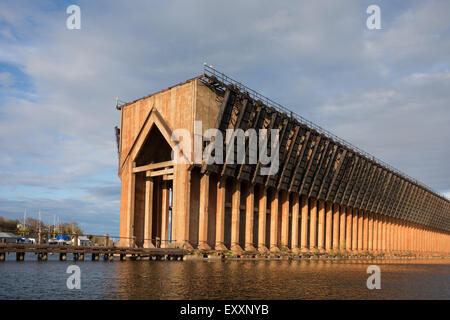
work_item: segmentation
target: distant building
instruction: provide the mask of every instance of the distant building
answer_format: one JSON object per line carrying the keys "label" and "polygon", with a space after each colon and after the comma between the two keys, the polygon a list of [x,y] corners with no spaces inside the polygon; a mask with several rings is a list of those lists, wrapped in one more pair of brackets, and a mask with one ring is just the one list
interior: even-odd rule
{"label": "distant building", "polygon": [[12,233],[0,232],[0,243],[16,243],[18,237],[13,234]]}
{"label": "distant building", "polygon": [[[79,236],[78,239],[78,246],[90,246],[91,244],[91,243],[88,237],[86,236]],[[72,242],[73,244],[75,240],[75,239],[73,237]]]}

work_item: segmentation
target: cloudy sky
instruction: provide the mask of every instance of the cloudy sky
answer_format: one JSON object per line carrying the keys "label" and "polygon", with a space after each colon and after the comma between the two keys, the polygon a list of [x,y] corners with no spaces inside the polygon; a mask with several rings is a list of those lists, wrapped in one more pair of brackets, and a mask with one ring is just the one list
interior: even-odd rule
{"label": "cloudy sky", "polygon": [[[128,102],[202,73],[202,63],[206,61],[218,69],[298,113],[446,195],[450,195],[450,40],[450,1],[397,1],[393,0],[349,1],[198,1],[194,0],[164,1],[10,1],[0,0],[0,217],[21,218],[25,209],[34,218],[40,209],[45,222],[52,223],[55,214],[63,221],[77,220],[85,232],[119,234],[120,181],[117,176],[117,156],[113,127],[119,124],[119,114],[114,107],[115,96]],[[81,7],[81,30],[66,29],[66,7],[75,3]],[[371,3],[381,7],[381,30],[368,30],[366,9]]]}

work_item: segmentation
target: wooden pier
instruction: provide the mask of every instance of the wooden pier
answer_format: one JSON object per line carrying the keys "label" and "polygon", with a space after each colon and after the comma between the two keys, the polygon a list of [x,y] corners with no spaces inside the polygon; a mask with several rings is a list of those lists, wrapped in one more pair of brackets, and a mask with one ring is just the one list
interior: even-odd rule
{"label": "wooden pier", "polygon": [[59,254],[59,260],[63,261],[67,261],[67,254],[71,254],[74,261],[83,261],[87,255],[90,255],[92,261],[99,261],[101,256],[104,260],[113,261],[115,256],[122,260],[138,260],[142,259],[155,260],[183,260],[183,258],[188,252],[185,250],[177,248],[135,248],[108,246],[84,246],[62,245],[38,244],[7,243],[9,244],[0,244],[0,261],[6,261],[6,253],[16,253],[16,261],[23,261],[26,253],[34,253],[39,261],[47,261],[49,254]]}

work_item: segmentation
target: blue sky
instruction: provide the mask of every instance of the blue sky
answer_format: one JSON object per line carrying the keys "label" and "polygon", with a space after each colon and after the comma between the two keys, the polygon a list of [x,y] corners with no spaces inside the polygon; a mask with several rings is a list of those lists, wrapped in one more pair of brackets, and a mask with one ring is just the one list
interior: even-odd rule
{"label": "blue sky", "polygon": [[[282,1],[99,1],[16,1],[0,1],[0,215],[9,218],[20,218],[26,208],[29,216],[37,217],[39,209],[46,223],[51,223],[55,214],[63,221],[77,220],[85,232],[119,234],[120,181],[117,176],[117,157],[113,127],[119,124],[119,114],[114,108],[115,97],[130,101],[200,74],[205,61],[243,83],[291,109],[444,194],[450,195],[449,143],[450,59],[450,1]],[[375,3],[381,7],[382,30],[366,29],[366,7]],[[66,9],[72,3],[81,7],[81,30],[68,30]]]}

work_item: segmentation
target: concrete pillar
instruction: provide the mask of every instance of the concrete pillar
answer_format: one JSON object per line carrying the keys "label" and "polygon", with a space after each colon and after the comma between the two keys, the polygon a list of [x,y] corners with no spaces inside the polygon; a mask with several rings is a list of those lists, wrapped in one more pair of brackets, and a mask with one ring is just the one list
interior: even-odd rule
{"label": "concrete pillar", "polygon": [[391,219],[390,217],[391,221],[390,227],[391,229],[390,238],[390,243],[391,251],[392,253],[396,252],[396,243],[395,239],[396,235],[396,222],[394,218],[392,216]]}
{"label": "concrete pillar", "polygon": [[209,250],[212,248],[207,244],[208,238],[208,227],[209,205],[209,188],[210,176],[207,174],[202,174],[200,181],[199,207],[199,220],[198,243],[198,250]]}
{"label": "concrete pillar", "polygon": [[421,227],[422,241],[422,252],[424,253],[426,252],[426,248],[425,241],[426,240],[425,233],[425,228],[423,227]]}
{"label": "concrete pillar", "polygon": [[418,228],[417,224],[415,224],[413,230],[413,232],[414,252],[417,253],[419,252],[419,245],[418,232]]}
{"label": "concrete pillar", "polygon": [[393,218],[391,217],[389,217],[388,220],[389,221],[388,226],[388,233],[387,237],[388,241],[388,252],[392,253],[394,249],[393,244],[394,231],[394,227]]}
{"label": "concrete pillar", "polygon": [[[161,226],[161,248],[165,248],[169,246],[168,239],[169,241],[169,217],[170,195],[170,190],[167,181],[164,181],[162,185],[162,194],[161,211],[162,215]],[[206,227],[207,225],[207,216],[206,218]]]}
{"label": "concrete pillar", "polygon": [[246,211],[245,234],[245,250],[248,251],[256,251],[256,248],[254,246],[253,232],[254,224],[254,213],[255,209],[254,202],[254,186],[252,185],[248,185],[247,187],[246,200]]}
{"label": "concrete pillar", "polygon": [[364,211],[363,214],[363,249],[364,251],[368,251],[368,245],[369,221],[369,217],[368,212]]}
{"label": "concrete pillar", "polygon": [[173,194],[173,199],[172,218],[173,224],[172,233],[174,241],[178,247],[190,250],[194,249],[193,248],[189,241],[190,217],[190,203],[191,181],[191,172],[188,164],[175,164],[174,167]]}
{"label": "concrete pillar", "polygon": [[332,246],[335,251],[339,250],[339,232],[340,212],[339,208],[340,209],[338,204],[333,204],[333,242]]}
{"label": "concrete pillar", "polygon": [[405,239],[404,234],[404,221],[400,221],[400,249],[403,254],[405,252],[404,239]]}
{"label": "concrete pillar", "polygon": [[258,208],[259,206],[258,231],[258,250],[261,252],[266,252],[268,251],[266,243],[266,226],[267,204],[267,188],[261,186],[260,193],[259,203]]}
{"label": "concrete pillar", "polygon": [[387,253],[389,252],[389,236],[390,232],[389,223],[389,218],[388,216],[384,216],[384,223],[383,227],[385,231],[384,234],[383,238],[385,241],[385,247],[384,252]]}
{"label": "concrete pillar", "polygon": [[397,253],[399,253],[400,246],[399,245],[400,242],[399,239],[400,230],[399,225],[399,221],[400,220],[396,219],[394,221],[394,240],[393,238],[394,244],[394,251]]}
{"label": "concrete pillar", "polygon": [[440,237],[440,233],[439,233],[436,231],[434,231],[433,234],[434,235],[434,239],[436,243],[435,247],[433,251],[437,253],[441,253],[442,252],[441,248]]}
{"label": "concrete pillar", "polygon": [[343,251],[345,250],[346,240],[346,236],[345,238],[346,232],[345,233],[346,227],[346,214],[347,210],[345,206],[341,206],[340,211],[340,221],[339,226],[340,224],[339,237],[339,248],[342,252]]}
{"label": "concrete pillar", "polygon": [[382,216],[378,214],[377,215],[377,221],[378,219],[377,225],[378,229],[377,234],[377,251],[381,252],[382,250],[382,227],[383,229]]}
{"label": "concrete pillar", "polygon": [[271,221],[270,226],[270,251],[274,252],[278,252],[279,251],[278,244],[278,230],[279,198],[279,193],[276,189],[272,191],[271,202],[270,217]]}
{"label": "concrete pillar", "polygon": [[325,250],[325,204],[323,200],[319,200],[317,201],[318,205],[318,248],[319,252],[324,252]]}
{"label": "concrete pillar", "polygon": [[432,230],[430,230],[429,233],[430,233],[431,245],[430,250],[431,248],[431,253],[439,253],[439,247],[438,234],[436,231]]}
{"label": "concrete pillar", "polygon": [[291,227],[292,225],[291,238],[291,249],[293,253],[298,253],[299,249],[298,247],[299,237],[298,239],[299,234],[298,232],[299,224],[298,226],[299,220],[299,196],[297,193],[293,193],[292,196],[292,220]]}
{"label": "concrete pillar", "polygon": [[394,253],[396,250],[395,235],[396,237],[396,225],[395,218],[391,217],[391,221],[390,228],[391,228],[390,241],[391,252]]}
{"label": "concrete pillar", "polygon": [[421,253],[422,251],[422,244],[421,229],[419,225],[417,228],[417,249],[418,253]]}
{"label": "concrete pillar", "polygon": [[316,252],[317,250],[317,202],[315,198],[311,198],[309,199],[310,229],[310,235],[309,248],[311,252]]}
{"label": "concrete pillar", "polygon": [[393,221],[393,233],[392,242],[393,252],[396,253],[398,252],[398,230],[397,219],[394,218]]}
{"label": "concrete pillar", "polygon": [[231,245],[230,249],[234,252],[242,252],[243,250],[239,244],[239,238],[240,216],[240,208],[241,188],[241,184],[238,180],[233,182],[232,205],[231,231]]}
{"label": "concrete pillar", "polygon": [[147,172],[146,175],[145,189],[144,214],[144,248],[153,248],[154,246],[152,242],[152,232],[153,210],[153,194],[154,184],[153,179],[149,177],[150,172]]}
{"label": "concrete pillar", "polygon": [[129,174],[128,188],[127,197],[127,231],[126,235],[127,235],[128,247],[134,247],[135,243],[134,242],[134,236],[135,238],[134,230],[135,200],[135,175],[133,172],[133,170],[136,165],[134,162],[130,161]]}
{"label": "concrete pillar", "polygon": [[435,253],[437,248],[437,244],[435,240],[436,235],[434,231],[432,229],[428,229],[427,231],[429,240],[428,242],[429,244],[428,249],[428,253],[430,254]]}
{"label": "concrete pillar", "polygon": [[215,249],[223,251],[227,249],[224,243],[224,234],[225,216],[226,184],[226,180],[227,179],[223,178],[218,180],[217,187],[217,194],[216,217],[216,234]]}
{"label": "concrete pillar", "polygon": [[439,232],[432,230],[430,230],[430,234],[432,242],[431,249],[432,253],[440,253]]}
{"label": "concrete pillar", "polygon": [[368,225],[368,249],[369,251],[373,251],[373,235],[374,225],[373,214],[370,212],[368,212],[368,220],[369,218]]}
{"label": "concrete pillar", "polygon": [[352,251],[355,251],[355,253],[358,249],[358,245],[357,247],[358,241],[358,209],[354,208],[353,207],[352,214],[352,218],[353,222],[352,223]]}
{"label": "concrete pillar", "polygon": [[427,231],[425,227],[423,227],[423,244],[424,250],[423,250],[425,254],[427,253],[428,249],[428,242]]}
{"label": "concrete pillar", "polygon": [[363,251],[363,232],[364,228],[363,221],[363,212],[362,210],[358,210],[358,238],[357,249],[359,252]]}
{"label": "concrete pillar", "polygon": [[378,251],[383,251],[383,216],[379,215],[378,216]]}
{"label": "concrete pillar", "polygon": [[406,251],[405,248],[405,222],[403,221],[401,221],[401,248],[400,248],[403,253]]}
{"label": "concrete pillar", "polygon": [[290,205],[289,200],[289,193],[285,191],[280,191],[281,193],[281,206],[282,210],[281,215],[281,247],[285,250],[289,250],[289,209]]}
{"label": "concrete pillar", "polygon": [[437,240],[437,232],[432,229],[431,229],[427,232],[429,232],[430,242],[430,254],[437,253],[439,253],[439,244]]}
{"label": "concrete pillar", "polygon": [[426,245],[426,232],[424,227],[421,227],[422,239],[422,250],[425,254],[427,248]]}
{"label": "concrete pillar", "polygon": [[406,221],[402,221],[402,250],[405,254],[407,251],[407,246],[406,229]]}
{"label": "concrete pillar", "polygon": [[376,213],[372,213],[373,219],[373,251],[376,252],[378,251],[378,216]]}
{"label": "concrete pillar", "polygon": [[325,232],[326,236],[325,237],[325,248],[326,252],[330,252],[332,249],[332,230],[333,226],[332,224],[333,220],[332,203],[327,201],[325,205],[326,209],[326,221]]}
{"label": "concrete pillar", "polygon": [[382,219],[382,239],[381,250],[384,252],[386,252],[387,249],[386,248],[387,229],[387,217],[383,216]]}
{"label": "concrete pillar", "polygon": [[407,247],[406,249],[408,252],[412,250],[411,235],[411,224],[410,222],[406,222],[406,226],[407,240]]}
{"label": "concrete pillar", "polygon": [[352,225],[353,221],[352,208],[350,207],[346,207],[346,233],[345,248],[347,251],[351,251],[352,249]]}
{"label": "concrete pillar", "polygon": [[301,251],[304,252],[308,252],[308,216],[309,212],[308,207],[308,200],[306,196],[302,195],[301,198]]}

